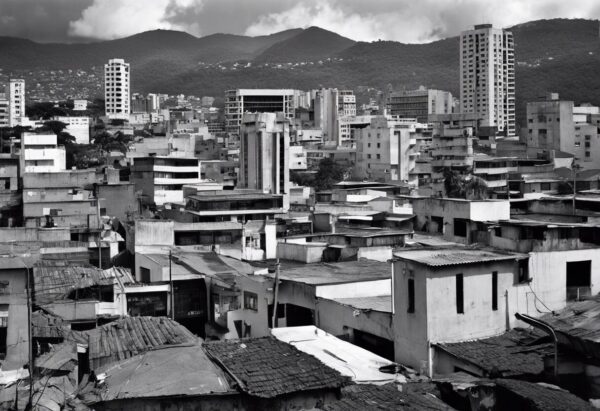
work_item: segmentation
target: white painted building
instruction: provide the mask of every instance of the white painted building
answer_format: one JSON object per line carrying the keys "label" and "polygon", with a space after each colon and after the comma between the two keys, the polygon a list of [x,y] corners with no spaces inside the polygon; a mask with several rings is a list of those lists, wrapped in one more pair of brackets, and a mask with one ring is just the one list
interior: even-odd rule
{"label": "white painted building", "polygon": [[244,115],[240,132],[240,162],[239,187],[253,189],[273,194],[289,194],[290,181],[289,176],[290,143],[289,122],[282,114],[268,113],[248,114]]}
{"label": "white painted building", "polygon": [[66,152],[64,148],[57,145],[57,136],[53,133],[40,134],[24,132],[21,139],[21,153],[22,169],[24,173],[47,172],[57,172],[66,170]]}
{"label": "white painted building", "polygon": [[122,59],[111,59],[105,66],[105,115],[111,119],[116,119],[129,120],[130,108],[130,65]]}
{"label": "white painted building", "polygon": [[476,113],[481,122],[480,126],[497,127],[499,132],[505,132],[507,136],[515,136],[516,132],[515,115],[515,81],[514,58],[514,42],[512,33],[506,30],[493,28],[491,24],[482,24],[461,33],[460,40],[460,101],[462,113]]}
{"label": "white painted building", "polygon": [[77,144],[89,144],[90,140],[90,119],[87,117],[61,116],[56,116],[52,119],[63,123],[68,124],[64,131],[75,137]]}
{"label": "white painted building", "polygon": [[6,89],[6,95],[9,101],[9,126],[14,127],[20,124],[20,119],[25,116],[25,80],[21,79],[10,79]]}
{"label": "white painted building", "polygon": [[289,147],[289,170],[307,170],[307,156],[303,146],[299,146],[295,145]]}
{"label": "white painted building", "polygon": [[87,110],[87,106],[88,104],[87,100],[83,99],[75,99],[73,102],[74,106],[73,110],[76,111],[83,111]]}
{"label": "white painted building", "polygon": [[6,97],[6,95],[4,94],[0,94],[0,127],[9,127],[10,106],[9,101]]}

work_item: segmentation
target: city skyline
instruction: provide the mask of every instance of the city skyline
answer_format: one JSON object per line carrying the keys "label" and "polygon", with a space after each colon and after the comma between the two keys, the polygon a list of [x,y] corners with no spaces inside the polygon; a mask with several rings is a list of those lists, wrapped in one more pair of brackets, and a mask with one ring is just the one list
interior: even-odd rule
{"label": "city skyline", "polygon": [[430,0],[418,2],[381,0],[367,4],[352,0],[343,2],[335,0],[320,1],[310,0],[300,2],[265,0],[239,3],[233,0],[218,1],[208,0],[154,0],[143,2],[128,0],[49,0],[42,2],[35,0],[4,0],[0,6],[0,36],[20,37],[41,42],[77,42],[116,39],[155,29],[166,29],[184,31],[199,37],[217,33],[258,36],[293,28],[317,26],[359,41],[391,40],[409,43],[423,43],[458,35],[466,27],[484,22],[506,28],[532,20],[556,18],[600,18],[600,5],[583,0],[575,0],[568,3],[557,0],[546,0],[533,4],[521,0],[493,1],[470,0],[466,1],[448,0],[441,2]]}

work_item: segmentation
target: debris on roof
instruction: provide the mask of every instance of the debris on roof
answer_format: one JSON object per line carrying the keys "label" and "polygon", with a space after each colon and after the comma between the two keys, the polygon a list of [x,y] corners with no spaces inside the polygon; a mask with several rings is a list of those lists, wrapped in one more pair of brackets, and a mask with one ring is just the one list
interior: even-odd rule
{"label": "debris on roof", "polygon": [[158,347],[195,342],[197,338],[183,326],[176,322],[165,317],[126,317],[88,331],[71,331],[69,339],[88,346],[88,353],[91,369],[95,369],[108,364],[123,360]]}
{"label": "debris on roof", "polygon": [[215,359],[240,385],[240,389],[250,395],[265,398],[272,398],[277,396],[301,391],[321,389],[337,389],[349,382],[348,378],[342,376],[339,372],[328,367],[314,357],[304,353],[293,346],[280,341],[272,337],[264,337],[239,340],[229,340],[205,343],[203,346],[211,358]]}
{"label": "debris on roof", "polygon": [[33,338],[63,338],[68,332],[69,327],[68,326],[61,317],[56,315],[49,310],[45,309],[41,309],[32,313],[31,319]]}

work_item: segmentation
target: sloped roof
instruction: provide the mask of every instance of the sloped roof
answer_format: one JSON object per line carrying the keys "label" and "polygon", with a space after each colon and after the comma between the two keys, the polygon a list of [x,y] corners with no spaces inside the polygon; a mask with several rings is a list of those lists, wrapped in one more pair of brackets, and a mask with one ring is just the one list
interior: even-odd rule
{"label": "sloped roof", "polygon": [[437,344],[437,347],[454,357],[480,368],[485,374],[489,374],[494,369],[500,372],[502,376],[508,377],[525,376],[523,375],[536,376],[544,373],[544,355],[552,352],[551,344],[537,341],[545,335],[536,331],[529,331],[521,329],[513,329],[499,336],[479,340],[445,344]]}
{"label": "sloped roof", "polygon": [[387,295],[364,297],[340,298],[331,298],[331,300],[344,305],[350,306],[357,309],[364,310],[371,310],[383,312],[388,313],[392,313],[392,301],[391,294]]}
{"label": "sloped roof", "polygon": [[410,383],[403,385],[401,390],[394,384],[388,384],[379,386],[373,385],[353,385],[343,388],[341,398],[337,401],[328,403],[321,409],[328,411],[381,410],[452,410],[452,408],[439,399],[440,394],[433,384]]}
{"label": "sloped roof", "polygon": [[[496,379],[497,397],[502,397],[504,392],[508,392],[521,398],[523,407],[527,404],[526,409],[540,411],[585,410],[596,410],[590,403],[562,389],[541,384],[526,381],[509,379]],[[511,405],[515,405],[512,400]]]}
{"label": "sloped roof", "polygon": [[169,397],[176,396],[193,396],[219,394],[233,392],[223,371],[211,362],[200,345],[196,344],[167,347],[150,351],[100,369],[100,373],[105,373],[106,377],[99,383],[97,388],[88,386],[82,389],[82,396],[88,404],[99,402],[125,399]]}
{"label": "sloped roof", "polygon": [[68,339],[83,344],[87,344],[90,364],[92,369],[129,358],[152,349],[164,346],[195,342],[197,338],[183,326],[176,322],[165,317],[126,317],[88,331],[71,331]]}
{"label": "sloped roof", "polygon": [[83,263],[73,264],[63,260],[43,260],[35,264],[33,271],[34,284],[35,302],[39,304],[46,304],[58,300],[65,299],[73,290],[87,288],[98,285],[112,285],[116,282],[121,284],[134,281],[129,270],[122,268],[112,268],[104,270],[98,268],[92,265]]}
{"label": "sloped roof", "polygon": [[516,253],[502,252],[480,249],[454,248],[441,248],[419,249],[395,252],[394,256],[399,259],[412,261],[432,267],[438,267],[479,263],[514,260],[520,256]]}
{"label": "sloped roof", "polygon": [[[356,261],[325,263],[304,264],[290,267],[283,267],[280,271],[280,279],[313,285],[317,286],[321,285],[351,283],[356,282],[388,279],[391,278],[391,269],[389,263],[363,259]],[[268,273],[267,276],[274,277],[275,273]]]}
{"label": "sloped roof", "polygon": [[573,349],[585,355],[600,359],[600,296],[596,296],[590,299],[578,302],[569,303],[566,308],[558,312],[548,314],[540,318],[543,321],[552,327],[556,333],[559,341],[562,344],[568,345]]}
{"label": "sloped roof", "polygon": [[36,338],[63,338],[68,332],[68,326],[65,324],[63,319],[46,309],[44,309],[33,312],[31,316],[33,337]]}
{"label": "sloped roof", "polygon": [[312,356],[301,352],[293,346],[280,341],[272,337],[239,340],[230,340],[205,343],[204,347],[210,357],[220,363],[233,378],[241,384],[240,388],[249,395],[265,398],[272,398],[280,395],[309,390],[322,389],[336,389],[348,383],[348,378],[343,376],[338,372],[328,367]]}
{"label": "sloped roof", "polygon": [[340,339],[314,326],[301,326],[299,327],[289,327],[275,328],[271,330],[272,335],[279,340],[292,345],[305,353],[315,357],[324,364],[334,369],[358,383],[370,383],[381,384],[391,382],[405,383],[407,380],[405,376],[399,373],[385,373],[380,371],[381,367],[396,366],[393,362],[355,345]]}

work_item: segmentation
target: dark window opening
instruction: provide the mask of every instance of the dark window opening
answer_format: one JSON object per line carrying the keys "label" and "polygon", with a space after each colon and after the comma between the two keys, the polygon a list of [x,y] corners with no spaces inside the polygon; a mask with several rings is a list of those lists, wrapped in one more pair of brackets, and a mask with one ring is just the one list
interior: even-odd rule
{"label": "dark window opening", "polygon": [[150,271],[149,269],[144,267],[140,267],[141,281],[143,283],[149,283],[151,282]]}
{"label": "dark window opening", "polygon": [[578,300],[591,294],[591,260],[569,262],[567,262],[566,275],[567,301]]}
{"label": "dark window opening", "polygon": [[456,305],[457,313],[459,314],[463,314],[464,312],[464,297],[463,278],[463,274],[457,274],[456,277]]}
{"label": "dark window opening", "polygon": [[454,235],[457,236],[462,237],[466,237],[467,235],[467,221],[463,219],[456,219],[455,217],[454,222]]}
{"label": "dark window opening", "polygon": [[415,311],[415,288],[414,279],[409,277],[408,282],[408,307],[407,312],[410,313],[414,313]]}
{"label": "dark window opening", "polygon": [[497,312],[498,308],[498,273],[494,271],[493,273],[492,271],[492,310]]}
{"label": "dark window opening", "polygon": [[524,259],[518,260],[518,282],[520,283],[524,283],[529,281],[529,274],[528,267],[529,259],[525,258],[527,259]]}
{"label": "dark window opening", "polygon": [[245,291],[244,294],[244,308],[256,311],[258,311],[258,298],[257,294]]}

